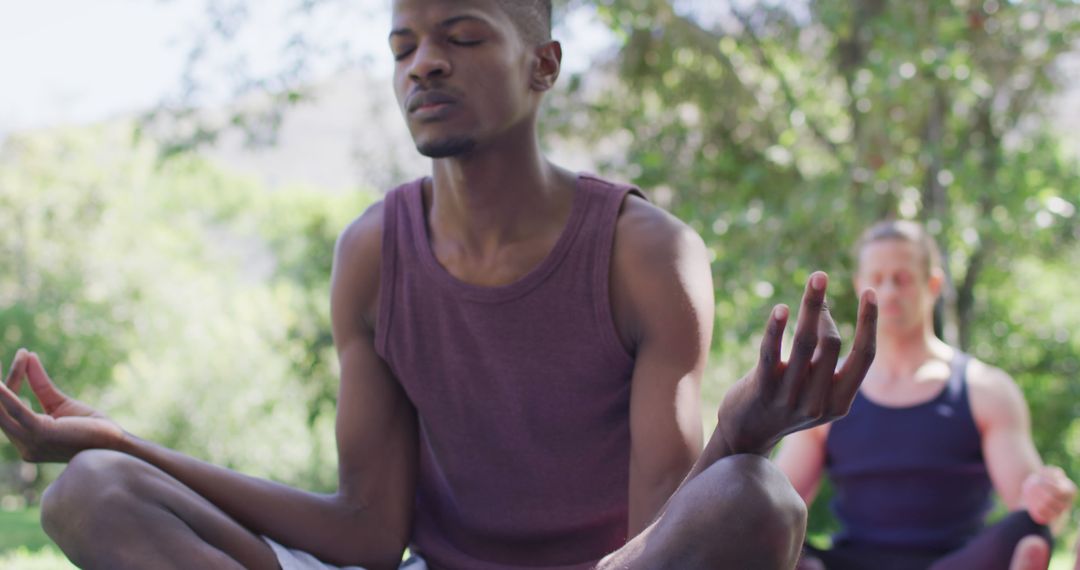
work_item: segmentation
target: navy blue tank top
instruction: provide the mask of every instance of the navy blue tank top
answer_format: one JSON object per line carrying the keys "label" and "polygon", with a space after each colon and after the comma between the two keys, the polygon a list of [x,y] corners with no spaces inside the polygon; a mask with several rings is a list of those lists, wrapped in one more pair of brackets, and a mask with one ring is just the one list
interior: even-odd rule
{"label": "navy blue tank top", "polygon": [[909,407],[889,407],[876,404],[858,393],[848,415],[831,426],[826,443],[826,467],[835,491],[832,507],[841,525],[841,530],[834,538],[835,543],[945,551],[958,548],[980,530],[991,507],[992,484],[983,458],[980,435],[971,411],[965,374],[970,357],[958,352],[951,365],[951,374],[946,386],[939,395],[927,402]]}

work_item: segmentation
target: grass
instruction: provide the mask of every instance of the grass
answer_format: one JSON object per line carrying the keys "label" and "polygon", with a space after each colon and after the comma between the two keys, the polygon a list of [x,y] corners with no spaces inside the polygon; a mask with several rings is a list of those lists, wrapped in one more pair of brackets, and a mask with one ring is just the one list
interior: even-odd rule
{"label": "grass", "polygon": [[38,508],[29,508],[24,510],[8,511],[0,511],[0,568],[24,570],[74,570],[75,568],[51,542],[40,527]]}
{"label": "grass", "polygon": [[51,542],[42,530],[39,523],[39,510],[35,507],[21,510],[9,511],[0,511],[0,553],[19,547],[32,551],[51,545]]}

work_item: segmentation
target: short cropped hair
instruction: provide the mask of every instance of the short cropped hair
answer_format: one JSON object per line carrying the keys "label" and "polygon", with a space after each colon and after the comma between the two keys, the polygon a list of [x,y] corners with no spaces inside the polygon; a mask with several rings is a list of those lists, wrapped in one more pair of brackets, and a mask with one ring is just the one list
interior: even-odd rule
{"label": "short cropped hair", "polygon": [[504,9],[514,22],[525,40],[533,44],[539,44],[551,39],[552,23],[552,0],[497,0],[499,5]]}
{"label": "short cropped hair", "polygon": [[942,262],[940,250],[934,239],[930,236],[923,225],[917,222],[906,220],[884,220],[868,228],[859,239],[854,250],[854,257],[857,264],[864,248],[871,243],[886,240],[893,240],[904,241],[915,244],[923,255],[923,266],[926,277],[930,276],[933,269],[940,269]]}

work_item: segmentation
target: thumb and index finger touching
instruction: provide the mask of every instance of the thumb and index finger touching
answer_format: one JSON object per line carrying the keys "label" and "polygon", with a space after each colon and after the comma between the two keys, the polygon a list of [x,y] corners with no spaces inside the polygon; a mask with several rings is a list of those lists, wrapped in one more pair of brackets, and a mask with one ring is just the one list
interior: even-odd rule
{"label": "thumb and index finger touching", "polygon": [[25,349],[19,349],[12,362],[3,386],[9,395],[17,399],[24,379],[28,382],[35,396],[47,410],[59,405],[65,398],[63,394],[53,383],[49,377],[38,355]]}
{"label": "thumb and index finger touching", "polygon": [[[30,353],[24,349],[20,348],[17,352],[10,365],[7,375],[4,380],[4,385],[13,392],[17,393],[20,389],[23,378],[25,374],[25,363]],[[0,364],[0,372],[2,372],[2,364]]]}
{"label": "thumb and index finger touching", "polygon": [[26,366],[26,376],[33,392],[38,399],[47,410],[50,410],[61,403],[66,397],[55,385],[49,377],[40,359],[36,353],[30,353]]}
{"label": "thumb and index finger touching", "polygon": [[35,422],[36,413],[17,395],[24,378],[28,381],[35,396],[47,412],[59,405],[66,397],[52,384],[37,354],[21,348],[16,354],[4,383],[0,385],[0,428],[11,437],[20,438]]}

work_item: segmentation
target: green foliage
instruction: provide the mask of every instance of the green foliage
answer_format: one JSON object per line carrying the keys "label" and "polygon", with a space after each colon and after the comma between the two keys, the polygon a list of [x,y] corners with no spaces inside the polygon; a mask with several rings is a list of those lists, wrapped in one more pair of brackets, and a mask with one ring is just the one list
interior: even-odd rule
{"label": "green foliage", "polygon": [[[105,410],[130,431],[207,460],[253,474],[321,490],[334,489],[336,470],[332,430],[337,381],[329,323],[328,284],[336,233],[376,198],[370,193],[331,194],[306,188],[285,188],[272,193],[247,180],[223,173],[200,159],[187,155],[159,164],[155,148],[145,144],[132,150],[127,126],[30,135],[9,139],[0,155],[0,247],[5,261],[0,267],[0,335],[6,360],[22,345],[37,351],[62,389]],[[11,446],[2,447],[6,458],[13,459]],[[39,489],[44,480],[28,482]]]}
{"label": "green foliage", "polygon": [[[0,552],[13,549],[17,547],[22,547],[29,551],[39,550],[52,544],[42,529],[39,523],[40,512],[35,507],[23,510],[9,511],[0,511],[0,548]],[[10,567],[1,565],[0,567]]]}
{"label": "green foliage", "polygon": [[[751,13],[729,3],[657,0],[601,0],[591,5],[622,41],[617,58],[567,82],[568,90],[552,99],[544,121],[557,135],[589,143],[605,172],[631,179],[702,234],[712,251],[717,303],[713,366],[703,387],[707,401],[717,403],[730,383],[752,365],[763,324],[774,302],[795,302],[811,269],[830,271],[833,311],[850,339],[854,309],[849,246],[870,223],[885,216],[921,219],[938,236],[947,261],[946,338],[1013,374],[1031,405],[1037,444],[1045,459],[1080,477],[1080,390],[1073,381],[1080,366],[1080,303],[1073,276],[1079,261],[1080,170],[1048,130],[1042,111],[1055,87],[1055,65],[1080,33],[1080,5],[1071,0],[911,2],[817,0],[803,4],[757,3]],[[149,115],[141,127],[166,139],[161,145],[131,144],[124,127],[11,137],[0,149],[0,358],[8,359],[19,345],[36,349],[65,390],[106,410],[130,430],[211,461],[314,489],[331,489],[335,480],[332,426],[336,377],[326,298],[333,242],[338,231],[376,197],[370,193],[331,195],[299,187],[269,192],[249,180],[230,175],[184,152],[216,137],[229,123],[271,143],[283,108],[300,100],[311,45],[299,39],[277,75],[259,78],[240,73],[239,93],[266,96],[219,124],[206,124],[193,109],[198,93]],[[192,83],[206,46],[231,38],[247,16],[243,2],[207,2],[214,30],[198,37],[185,81]],[[811,531],[821,533],[832,524],[822,500],[811,514]],[[299,14],[342,2],[297,2]],[[38,490],[49,476],[40,476],[23,484]]]}
{"label": "green foliage", "polygon": [[0,567],[22,570],[74,570],[76,567],[70,563],[64,555],[55,547],[50,547],[35,551],[24,547],[20,547],[0,554]]}
{"label": "green foliage", "polygon": [[[944,248],[947,276],[944,337],[1014,375],[1031,403],[1036,441],[1046,460],[1063,466],[1079,480],[1078,446],[1080,394],[1074,383],[1080,350],[1072,332],[1080,329],[1080,295],[1071,284],[1078,255],[1080,175],[1076,158],[1064,152],[1042,115],[1056,86],[1056,64],[1080,34],[1080,5],[1070,0],[913,2],[819,0],[805,4],[757,3],[745,13],[738,3],[670,2],[666,0],[601,0],[595,10],[623,42],[615,59],[567,82],[568,90],[553,100],[547,116],[562,137],[587,140],[598,151],[602,170],[632,180],[701,233],[713,252],[717,309],[713,367],[704,387],[707,400],[718,402],[727,386],[752,365],[767,312],[777,302],[796,302],[809,271],[820,268],[832,273],[831,304],[844,336],[850,339],[855,307],[850,248],[863,229],[885,216],[924,221]],[[832,524],[821,500],[811,515],[812,531]]]}

